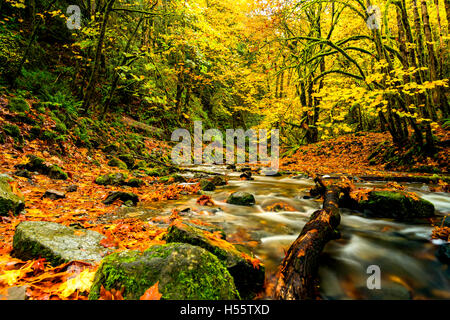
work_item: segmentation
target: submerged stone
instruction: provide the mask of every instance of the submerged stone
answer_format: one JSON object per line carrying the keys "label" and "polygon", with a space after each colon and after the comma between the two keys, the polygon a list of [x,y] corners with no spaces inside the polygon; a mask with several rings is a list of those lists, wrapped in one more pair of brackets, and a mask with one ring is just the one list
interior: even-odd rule
{"label": "submerged stone", "polygon": [[223,239],[220,233],[216,236],[206,230],[182,223],[178,223],[169,227],[167,236],[165,237],[167,243],[173,243],[178,242],[187,243],[201,247],[207,250],[216,256],[226,267],[233,277],[237,288],[243,298],[249,299],[254,297],[254,295],[263,289],[265,274],[265,267],[254,258],[255,265],[252,264],[250,256],[237,248],[231,243]]}
{"label": "submerged stone", "polygon": [[13,179],[3,174],[0,178],[0,216],[6,216],[11,213],[15,215],[19,214],[23,210],[25,206],[25,201],[23,197],[18,195],[13,192],[11,187],[8,182],[13,180]]}
{"label": "submerged stone", "polygon": [[216,188],[216,186],[210,181],[206,179],[201,179],[199,182],[201,190],[206,191],[214,191]]}
{"label": "submerged stone", "polygon": [[103,247],[99,242],[105,237],[97,232],[89,230],[82,230],[76,229],[52,222],[40,221],[26,221],[20,223],[16,228],[13,240],[13,255],[18,258],[25,260],[39,258],[44,258],[54,266],[70,261],[79,260],[92,263],[100,261],[105,255],[109,253],[109,249]]}
{"label": "submerged stone", "polygon": [[96,273],[94,281],[89,294],[89,299],[99,299],[101,285],[107,290],[115,289],[119,290],[123,289],[123,298],[138,300],[145,292],[149,288],[158,282],[158,290],[162,295],[161,299],[170,300],[220,300],[239,299],[239,294],[235,287],[233,279],[227,270],[214,255],[199,247],[180,243],[173,243],[162,245],[155,245],[144,251],[127,251],[111,254],[103,260]]}
{"label": "submerged stone", "polygon": [[253,195],[249,193],[238,191],[240,192],[235,192],[230,195],[227,199],[227,203],[236,205],[251,206],[255,204],[255,199]]}
{"label": "submerged stone", "polygon": [[417,218],[429,217],[434,216],[434,207],[432,203],[426,200],[419,198],[420,199],[415,199],[401,192],[389,191],[373,191],[370,192],[367,200],[360,201],[359,205],[359,209],[369,216],[382,217],[403,220]]}

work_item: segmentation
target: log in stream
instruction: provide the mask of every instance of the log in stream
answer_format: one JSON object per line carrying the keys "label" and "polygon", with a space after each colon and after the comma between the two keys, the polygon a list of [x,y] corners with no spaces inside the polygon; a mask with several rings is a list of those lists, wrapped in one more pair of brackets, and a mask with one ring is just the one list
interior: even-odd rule
{"label": "log in stream", "polygon": [[275,298],[284,300],[316,299],[318,296],[318,284],[317,275],[319,258],[322,251],[327,242],[331,240],[338,239],[340,235],[337,228],[340,223],[340,214],[338,204],[340,192],[346,191],[334,184],[328,187],[323,182],[320,178],[315,178],[316,188],[311,189],[311,194],[316,193],[322,194],[324,198],[323,204],[323,208],[314,212],[302,230],[298,237],[290,247],[282,263],[278,281],[275,292]]}

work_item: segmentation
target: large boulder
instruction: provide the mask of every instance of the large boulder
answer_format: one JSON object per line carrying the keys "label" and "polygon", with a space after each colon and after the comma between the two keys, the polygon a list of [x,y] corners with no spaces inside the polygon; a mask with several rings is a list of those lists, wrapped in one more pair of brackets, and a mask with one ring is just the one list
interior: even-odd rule
{"label": "large boulder", "polygon": [[105,237],[101,234],[90,230],[76,229],[52,222],[38,221],[26,221],[20,223],[16,228],[13,240],[13,255],[18,258],[25,260],[43,257],[54,266],[70,261],[80,260],[92,263],[100,261],[105,255],[109,253],[109,249],[102,246],[99,242]]}
{"label": "large boulder", "polygon": [[225,240],[220,233],[216,235],[196,227],[179,222],[169,227],[168,232],[165,239],[167,243],[177,243],[175,242],[187,243],[201,247],[207,250],[216,256],[225,266],[233,277],[237,288],[243,298],[249,299],[254,297],[254,295],[263,289],[265,274],[265,268],[257,259],[251,258],[249,254],[244,252]]}
{"label": "large boulder", "polygon": [[210,181],[206,179],[201,179],[199,182],[201,190],[204,191],[214,191],[216,188],[216,186]]}
{"label": "large boulder", "polygon": [[62,170],[59,166],[54,164],[52,165],[47,165],[43,159],[34,155],[27,155],[28,161],[27,163],[21,164],[16,165],[15,167],[20,170],[27,170],[31,172],[38,172],[42,174],[47,175],[53,179],[66,180],[68,177],[67,173]]}
{"label": "large boulder", "polygon": [[113,203],[118,200],[119,200],[125,203],[131,203],[131,205],[136,206],[139,201],[139,199],[137,195],[133,193],[124,192],[120,191],[113,191],[108,195],[106,199],[102,201],[103,203],[108,205]]}
{"label": "large boulder", "polygon": [[20,213],[24,209],[25,205],[25,201],[23,197],[18,195],[13,192],[8,182],[13,181],[13,179],[5,175],[1,175],[0,178],[0,216],[6,216],[11,213],[16,215]]}
{"label": "large boulder", "polygon": [[230,195],[227,199],[227,203],[236,205],[251,206],[255,204],[255,199],[253,195],[247,192],[243,192],[239,191],[240,192],[235,192]]}
{"label": "large boulder", "polygon": [[239,294],[229,273],[216,257],[202,248],[187,244],[173,243],[172,244],[158,245],[153,246],[143,252],[139,251],[124,251],[107,256],[102,262],[97,271],[89,295],[89,299],[98,299],[100,295],[100,290],[102,286],[107,290],[115,289],[119,290],[123,289],[123,298],[138,300],[145,292],[149,288],[158,282],[158,290],[162,295],[161,299],[174,300],[218,300],[239,299]]}
{"label": "large boulder", "polygon": [[404,220],[416,218],[421,218],[434,216],[434,207],[432,203],[426,200],[419,198],[415,198],[405,193],[392,191],[373,191],[369,193],[367,200],[363,200],[359,202],[359,209],[369,216],[389,218]]}

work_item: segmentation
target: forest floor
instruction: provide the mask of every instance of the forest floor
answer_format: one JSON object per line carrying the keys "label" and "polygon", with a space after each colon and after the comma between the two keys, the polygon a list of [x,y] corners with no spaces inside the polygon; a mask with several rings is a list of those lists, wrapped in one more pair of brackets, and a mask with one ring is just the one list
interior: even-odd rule
{"label": "forest floor", "polygon": [[[12,137],[7,137],[5,143],[0,144],[0,173],[15,177],[11,185],[14,191],[24,196],[26,205],[26,213],[16,216],[0,217],[0,266],[4,273],[0,278],[0,297],[4,298],[18,293],[7,289],[15,288],[29,299],[86,299],[87,295],[82,292],[88,290],[82,286],[83,281],[92,276],[96,266],[87,266],[80,263],[70,263],[57,267],[53,267],[41,260],[22,261],[10,256],[15,228],[21,221],[36,220],[51,221],[98,231],[108,237],[101,243],[106,247],[117,246],[119,250],[128,249],[145,249],[151,245],[164,243],[163,237],[167,229],[156,227],[132,216],[116,220],[103,219],[113,214],[123,203],[117,202],[111,205],[106,205],[101,202],[112,191],[121,190],[137,194],[141,203],[148,204],[171,199],[177,199],[186,194],[195,194],[200,190],[198,185],[181,186],[170,180],[164,182],[157,177],[143,176],[144,185],[140,187],[104,186],[93,183],[98,176],[113,172],[130,173],[124,169],[113,168],[108,165],[108,156],[101,151],[78,147],[71,143],[65,143],[64,147],[66,156],[59,156],[59,149],[54,145],[40,139],[29,140],[19,148]],[[384,142],[383,148],[388,148],[391,144],[389,135],[384,133],[361,133],[338,137],[334,139],[300,147],[293,156],[282,158],[281,169],[286,171],[307,173],[312,176],[316,174],[344,174],[353,176],[370,175],[384,176],[413,175],[432,176],[432,174],[393,171],[385,169],[383,164],[376,160],[368,160],[373,152]],[[15,166],[26,162],[29,154],[41,157],[49,163],[59,165],[68,175],[68,180],[55,180],[41,174],[35,174],[30,178],[14,176]],[[431,166],[447,172],[448,149],[441,151],[435,160],[425,158],[415,163],[416,167]],[[46,190],[58,190],[65,193],[65,199],[53,200],[42,197]],[[149,150],[167,147],[166,143],[148,138],[145,145]],[[434,187],[437,192],[448,188],[448,184],[440,179],[438,184]],[[29,131],[31,125],[19,124],[22,133]],[[66,192],[70,185],[77,185],[76,191]],[[2,123],[7,118],[4,113],[0,113]],[[52,125],[52,120],[48,118],[48,125]],[[69,279],[78,279],[74,282],[68,282]],[[85,269],[90,271],[86,273],[81,273]]]}

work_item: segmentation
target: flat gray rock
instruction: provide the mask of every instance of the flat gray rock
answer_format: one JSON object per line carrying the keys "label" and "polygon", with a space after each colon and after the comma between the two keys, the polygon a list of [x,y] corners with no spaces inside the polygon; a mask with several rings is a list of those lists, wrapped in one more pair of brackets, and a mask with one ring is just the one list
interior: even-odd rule
{"label": "flat gray rock", "polygon": [[70,261],[79,260],[94,263],[99,261],[111,251],[99,244],[104,237],[101,233],[89,230],[71,228],[54,222],[36,221],[26,221],[20,223],[16,228],[13,240],[13,253],[15,257],[25,260],[42,257],[55,266]]}

